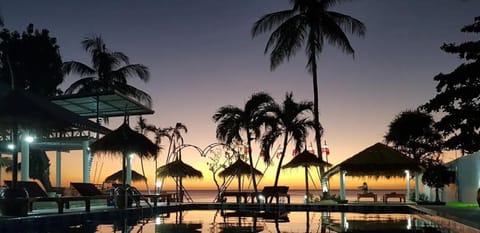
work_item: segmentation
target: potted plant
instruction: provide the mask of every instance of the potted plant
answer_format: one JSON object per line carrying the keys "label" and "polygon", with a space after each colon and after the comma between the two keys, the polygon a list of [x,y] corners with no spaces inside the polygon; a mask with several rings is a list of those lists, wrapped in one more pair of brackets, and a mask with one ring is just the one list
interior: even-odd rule
{"label": "potted plant", "polygon": [[2,215],[7,216],[19,216],[17,217],[27,216],[28,212],[28,194],[25,189],[15,188],[10,188],[6,187],[8,188],[3,189],[0,195],[0,211]]}

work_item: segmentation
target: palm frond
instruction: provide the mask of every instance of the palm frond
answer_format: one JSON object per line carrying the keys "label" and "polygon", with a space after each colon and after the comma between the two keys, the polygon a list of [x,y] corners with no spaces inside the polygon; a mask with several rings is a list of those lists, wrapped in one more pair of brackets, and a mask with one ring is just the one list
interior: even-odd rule
{"label": "palm frond", "polygon": [[73,73],[79,74],[81,76],[92,76],[96,74],[96,71],[92,68],[87,65],[80,62],[74,61],[70,61],[68,62],[64,62],[62,65],[62,72],[66,75]]}
{"label": "palm frond", "polygon": [[296,53],[302,46],[305,40],[306,28],[306,24],[302,23],[304,19],[302,15],[296,15],[286,21],[275,30],[272,33],[267,42],[264,52],[271,51],[270,56],[270,61],[272,70],[279,66],[285,59],[289,60],[288,59],[296,54]]}
{"label": "palm frond", "polygon": [[110,72],[109,75],[112,79],[116,81],[119,80],[125,80],[126,78],[137,77],[146,82],[149,80],[150,75],[149,70],[146,66],[139,64],[131,64],[122,67],[116,70]]}
{"label": "palm frond", "polygon": [[127,84],[123,85],[116,85],[115,88],[124,94],[128,95],[140,101],[144,104],[149,108],[151,108],[152,104],[152,100],[151,96],[147,93],[134,87]]}
{"label": "palm frond", "polygon": [[90,83],[95,82],[95,77],[86,77],[76,81],[69,86],[65,91],[65,94],[71,94],[79,92],[86,87],[89,86]]}
{"label": "palm frond", "polygon": [[291,10],[283,10],[285,11],[276,12],[264,15],[258,20],[254,23],[254,25],[251,30],[252,37],[254,37],[272,30],[276,26],[281,24],[295,13],[295,11]]}
{"label": "palm frond", "polygon": [[343,28],[343,30],[351,34],[354,34],[358,36],[365,36],[366,30],[366,26],[360,21],[359,20],[347,15],[338,12],[328,11],[327,13],[336,23],[338,25]]}

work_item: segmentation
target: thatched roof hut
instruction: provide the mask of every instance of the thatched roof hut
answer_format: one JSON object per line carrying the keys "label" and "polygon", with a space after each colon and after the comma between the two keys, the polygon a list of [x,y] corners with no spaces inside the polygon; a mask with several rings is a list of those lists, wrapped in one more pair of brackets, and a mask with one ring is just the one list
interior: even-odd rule
{"label": "thatched roof hut", "polygon": [[416,171],[421,171],[422,169],[418,162],[396,150],[388,146],[381,143],[377,143],[365,149],[327,171],[326,175],[330,176],[341,171],[346,171],[348,176],[359,176],[376,177],[383,176],[388,178],[391,177],[400,177],[405,176],[405,170]]}

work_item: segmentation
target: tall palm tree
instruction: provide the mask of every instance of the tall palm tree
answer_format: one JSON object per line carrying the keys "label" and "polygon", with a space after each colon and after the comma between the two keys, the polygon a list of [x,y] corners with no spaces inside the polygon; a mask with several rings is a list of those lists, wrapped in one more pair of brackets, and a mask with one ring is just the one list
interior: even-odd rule
{"label": "tall palm tree", "polygon": [[[141,116],[138,118],[137,125],[136,127],[135,125],[135,130],[140,133],[146,136],[150,132],[155,133],[156,131],[156,127],[153,125],[147,123],[146,119]],[[142,175],[145,177],[145,172],[144,168],[143,157],[140,157],[142,171]],[[150,191],[147,180],[145,178],[144,180],[148,193]],[[157,159],[158,155],[155,156],[155,162]],[[156,145],[160,147],[160,146],[157,142]]]}
{"label": "tall palm tree", "polygon": [[[169,138],[170,142],[167,158],[167,163],[171,161],[181,160],[181,151],[180,147],[182,146],[184,142],[182,132],[187,133],[188,131],[186,125],[178,121],[175,126],[164,129],[159,129],[157,139],[161,140],[160,137],[165,136]],[[176,191],[179,195],[177,197],[180,202],[183,202],[183,195],[184,189],[183,191],[182,177],[177,177],[173,179],[175,179],[176,185]],[[172,153],[174,157],[172,159]]]}
{"label": "tall palm tree", "polygon": [[[252,31],[252,36],[254,37],[267,32],[273,31],[269,38],[264,53],[270,52],[270,67],[273,70],[286,60],[293,56],[300,48],[305,47],[305,51],[308,59],[307,68],[312,75],[313,82],[315,135],[317,151],[321,159],[321,139],[322,131],[319,119],[319,112],[317,70],[317,59],[322,51],[325,42],[329,43],[339,48],[344,52],[348,54],[354,54],[354,50],[349,41],[345,33],[355,34],[361,36],[365,34],[366,28],[362,22],[350,16],[329,10],[343,0],[289,0],[293,8],[264,15],[259,20],[255,22]],[[326,180],[322,178],[322,187],[326,189]],[[321,168],[322,177],[324,172],[323,168]]]}
{"label": "tall palm tree", "polygon": [[130,64],[129,59],[124,53],[109,50],[103,40],[100,36],[94,36],[90,38],[85,38],[82,42],[82,46],[91,56],[92,67],[77,61],[71,61],[63,63],[63,70],[66,75],[73,73],[81,75],[81,79],[73,83],[66,89],[65,94],[82,93],[99,93],[110,90],[117,90],[140,101],[150,107],[152,101],[150,95],[128,84],[126,80],[133,77],[137,77],[146,82],[149,80],[149,71],[146,66],[139,64]]}
{"label": "tall palm tree", "polygon": [[[227,105],[220,108],[217,111],[213,116],[213,120],[217,123],[216,136],[219,140],[229,145],[235,142],[243,143],[243,139],[246,139],[248,148],[248,152],[252,181],[255,193],[258,192],[256,180],[254,172],[254,165],[251,147],[252,139],[256,140],[260,139],[261,128],[264,124],[264,119],[261,113],[265,113],[263,109],[274,102],[272,96],[262,92],[253,94],[246,103],[243,109],[231,105]],[[259,202],[258,195],[256,200]]]}
{"label": "tall palm tree", "polygon": [[[280,175],[280,172],[288,143],[289,143],[292,139],[295,145],[295,150],[300,151],[304,145],[309,129],[314,129],[314,121],[310,117],[313,113],[313,103],[309,101],[305,101],[298,103],[294,101],[292,93],[287,93],[283,102],[282,106],[274,105],[266,111],[274,113],[275,125],[272,124],[271,130],[267,131],[262,140],[262,147],[264,151],[268,151],[275,141],[283,135],[283,147],[277,169],[274,183],[274,187],[277,187]],[[265,160],[270,160],[270,153],[265,153]]]}

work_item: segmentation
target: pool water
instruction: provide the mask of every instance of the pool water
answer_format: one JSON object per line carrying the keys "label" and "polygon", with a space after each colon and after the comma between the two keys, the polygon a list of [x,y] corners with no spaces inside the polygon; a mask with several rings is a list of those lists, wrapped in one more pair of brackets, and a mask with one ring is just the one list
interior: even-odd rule
{"label": "pool water", "polygon": [[309,212],[269,213],[259,213],[247,212],[206,210],[196,211],[191,210],[160,215],[147,219],[137,218],[117,219],[113,222],[97,222],[93,220],[85,224],[69,228],[73,232],[143,232],[147,233],[194,232],[222,233],[235,232],[355,232],[385,232],[392,233],[403,232],[407,233],[414,232],[455,232],[447,229],[443,229],[440,225],[425,219],[421,215],[413,214],[376,214]]}

